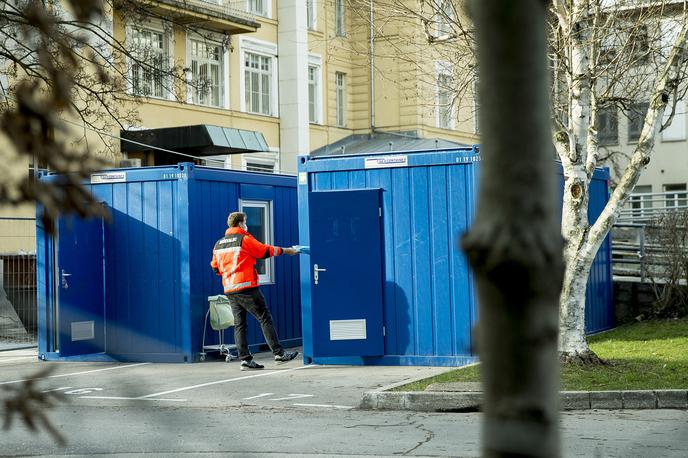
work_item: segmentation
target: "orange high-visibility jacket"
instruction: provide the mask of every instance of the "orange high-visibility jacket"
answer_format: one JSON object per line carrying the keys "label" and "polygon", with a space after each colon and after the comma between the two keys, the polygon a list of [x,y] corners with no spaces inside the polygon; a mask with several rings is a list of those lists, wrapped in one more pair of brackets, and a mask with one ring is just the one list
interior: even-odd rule
{"label": "orange high-visibility jacket", "polygon": [[282,248],[264,244],[255,239],[251,234],[238,227],[232,227],[227,230],[224,237],[216,242],[213,251],[213,255],[210,265],[217,274],[221,276],[225,294],[232,293],[258,286],[258,274],[255,268],[256,260],[282,255]]}

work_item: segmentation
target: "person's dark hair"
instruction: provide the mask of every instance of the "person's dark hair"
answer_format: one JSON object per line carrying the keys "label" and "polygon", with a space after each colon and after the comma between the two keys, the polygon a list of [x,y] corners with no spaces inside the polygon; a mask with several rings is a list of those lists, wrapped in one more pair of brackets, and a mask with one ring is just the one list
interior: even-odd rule
{"label": "person's dark hair", "polygon": [[229,214],[227,221],[228,226],[231,227],[237,227],[246,220],[246,216],[244,213],[240,212],[234,212]]}

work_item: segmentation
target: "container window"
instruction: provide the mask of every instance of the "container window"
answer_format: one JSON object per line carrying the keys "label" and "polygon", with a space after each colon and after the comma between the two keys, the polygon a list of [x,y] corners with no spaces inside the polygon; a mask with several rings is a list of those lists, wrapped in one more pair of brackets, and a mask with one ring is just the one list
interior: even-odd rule
{"label": "container window", "polygon": [[[273,245],[273,237],[274,231],[272,221],[272,208],[270,201],[255,201],[243,200],[241,203],[241,211],[246,214],[248,231],[259,241],[266,244]],[[274,262],[273,258],[257,260],[256,269],[259,275],[259,280],[260,284],[264,284],[273,283]]]}

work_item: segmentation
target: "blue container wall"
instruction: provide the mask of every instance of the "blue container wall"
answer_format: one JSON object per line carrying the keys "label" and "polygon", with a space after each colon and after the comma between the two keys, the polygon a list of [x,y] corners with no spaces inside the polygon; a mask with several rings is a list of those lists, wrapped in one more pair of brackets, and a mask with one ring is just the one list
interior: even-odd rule
{"label": "blue container wall", "polygon": [[[611,261],[611,236],[607,235],[592,264],[586,289],[585,332],[590,334],[609,329],[615,326],[613,303],[613,281]],[[588,219],[592,225],[604,208],[609,198],[609,172],[606,168],[596,170],[591,181],[589,189]],[[558,171],[560,187],[559,199],[563,199],[564,182],[561,165],[558,165]]]}
{"label": "blue container wall", "polygon": [[[204,314],[208,307],[207,296],[222,293],[221,282],[209,267],[213,244],[225,233],[227,213],[238,210],[239,199],[268,200],[272,205],[275,245],[289,246],[297,243],[296,179],[290,177],[199,168],[188,163],[180,166],[126,169],[127,182],[86,185],[97,199],[103,202],[111,213],[112,219],[105,227],[106,353],[105,357],[85,356],[82,360],[107,359],[177,362],[193,361],[201,350]],[[275,321],[280,337],[286,345],[300,345],[301,329],[297,259],[285,256],[275,259],[274,284],[262,287]],[[53,241],[38,222],[37,230],[39,305],[39,351],[50,359],[60,357],[53,349],[54,275],[57,264],[53,256]],[[265,341],[258,325],[250,319],[249,343],[255,350]],[[216,340],[216,333],[208,328],[209,343]],[[231,330],[227,333],[228,341],[234,341]]]}
{"label": "blue container wall", "polygon": [[[442,153],[408,154],[409,166],[365,170],[362,157],[311,160],[302,166],[308,173],[310,191],[381,188],[383,192],[384,293],[385,355],[407,356],[411,355],[423,357],[428,364],[447,363],[438,361],[443,357],[471,354],[471,329],[476,317],[474,294],[471,277],[466,258],[457,248],[458,238],[467,228],[473,214],[475,168],[475,151],[470,149]],[[302,288],[310,287],[310,268],[302,275]],[[304,201],[301,197],[300,217],[302,225],[309,226],[304,219]],[[304,295],[304,306],[310,299],[309,288]],[[306,333],[304,329],[304,350],[307,354]],[[304,312],[304,327],[310,323]],[[302,231],[303,244],[308,234]]]}
{"label": "blue container wall", "polygon": [[[449,360],[439,361],[445,355],[470,355],[471,328],[477,313],[472,278],[464,258],[456,246],[458,236],[466,230],[472,218],[476,193],[479,157],[475,150],[408,153],[408,166],[365,170],[365,157],[350,156],[315,159],[301,158],[299,207],[302,243],[308,244],[308,193],[314,191],[377,188],[383,188],[384,263],[386,286],[384,293],[385,355],[403,355],[408,357],[385,361],[400,364],[444,364]],[[588,283],[586,309],[586,332],[591,333],[614,327],[612,296],[611,243],[608,236],[595,259]],[[310,261],[303,256],[301,282],[303,302],[304,352],[308,355],[313,345],[308,331],[313,325],[310,314]],[[597,170],[591,184],[589,213],[591,220],[599,215],[608,200],[608,170]],[[372,360],[339,359],[331,362],[378,363]]]}
{"label": "blue container wall", "polygon": [[[202,323],[207,304],[207,297],[223,293],[221,280],[211,269],[209,265],[214,244],[224,233],[227,228],[227,217],[231,212],[239,211],[239,200],[266,201],[271,203],[274,233],[273,245],[285,247],[298,244],[298,228],[295,178],[213,170],[196,167],[194,171],[194,180],[190,190],[191,297],[192,307],[192,323]],[[261,286],[261,290],[271,311],[280,340],[286,346],[301,345],[301,315],[298,261],[297,257],[279,256],[274,259],[273,283]],[[259,324],[252,317],[249,321],[248,340],[250,345],[258,346],[265,343]],[[192,329],[194,341],[200,342],[202,325]],[[234,342],[231,330],[225,336],[227,341]],[[209,327],[211,342],[215,338]]]}

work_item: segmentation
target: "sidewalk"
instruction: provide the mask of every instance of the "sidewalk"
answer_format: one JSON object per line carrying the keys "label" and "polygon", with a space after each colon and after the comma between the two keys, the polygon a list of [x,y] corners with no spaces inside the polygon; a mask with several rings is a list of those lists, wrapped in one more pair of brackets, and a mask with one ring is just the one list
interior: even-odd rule
{"label": "sidewalk", "polygon": [[[386,391],[400,385],[390,385],[381,389],[364,393],[360,406],[363,410],[404,410],[426,412],[475,412],[481,409],[483,395],[479,383],[437,383],[428,386],[425,391],[406,392],[400,391]],[[599,410],[644,409],[688,409],[688,390],[637,390],[615,391],[562,391],[560,401],[561,410],[586,410],[595,409]]]}

